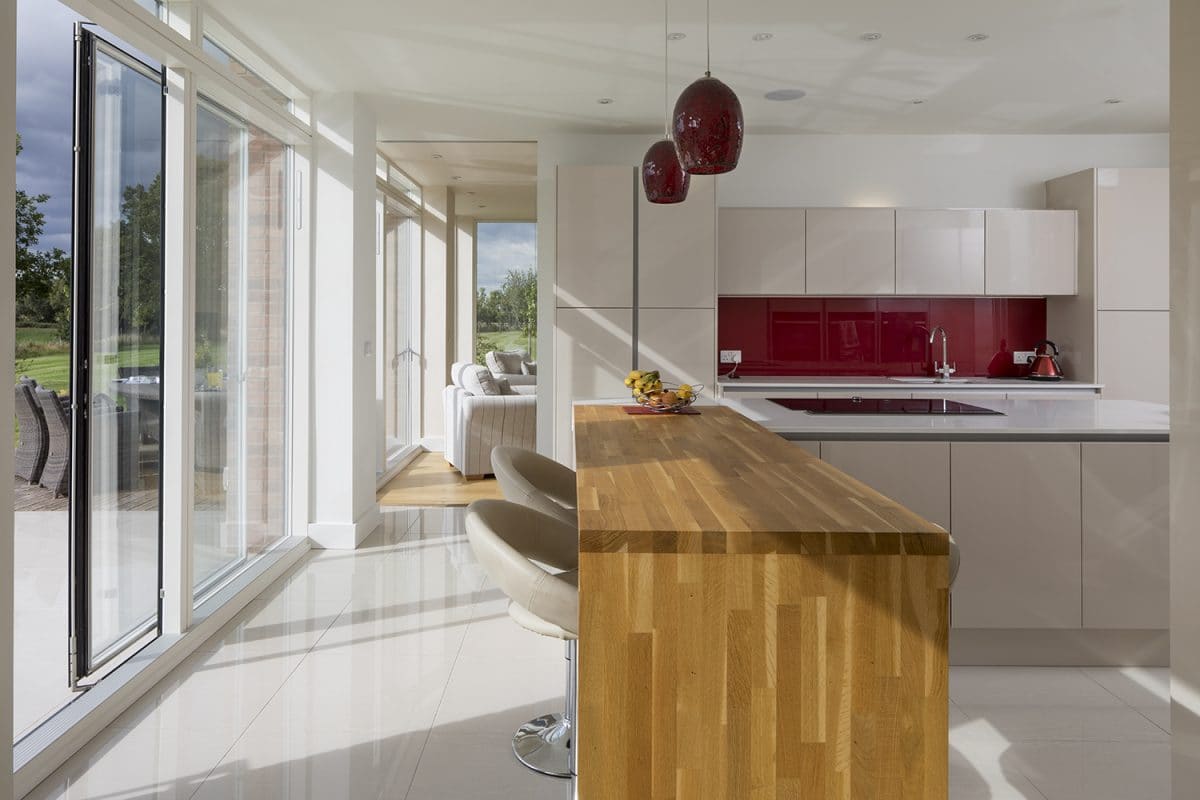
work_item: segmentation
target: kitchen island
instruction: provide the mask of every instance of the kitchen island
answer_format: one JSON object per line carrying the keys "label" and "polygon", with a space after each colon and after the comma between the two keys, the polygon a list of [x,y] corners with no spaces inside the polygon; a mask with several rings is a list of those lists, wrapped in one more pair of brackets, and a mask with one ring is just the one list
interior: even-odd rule
{"label": "kitchen island", "polygon": [[948,752],[948,536],[944,530],[730,408],[706,405],[698,415],[632,416],[612,404],[574,406],[580,537],[579,797],[585,800],[653,800],[671,798],[738,800],[751,797],[870,797],[879,800],[946,800]]}
{"label": "kitchen island", "polygon": [[720,402],[952,532],[962,552],[962,564],[953,596],[952,664],[1164,666],[1168,661],[1169,597],[1168,406],[1143,402],[1095,399],[965,400],[1001,413],[996,415],[818,414],[788,409],[763,398],[725,398]]}

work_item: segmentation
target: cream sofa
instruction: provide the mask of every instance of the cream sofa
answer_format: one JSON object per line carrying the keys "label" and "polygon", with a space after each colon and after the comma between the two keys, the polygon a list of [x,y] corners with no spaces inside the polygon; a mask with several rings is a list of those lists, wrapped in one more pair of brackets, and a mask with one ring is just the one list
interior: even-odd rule
{"label": "cream sofa", "polygon": [[493,447],[508,445],[536,450],[536,385],[511,386],[506,394],[488,394],[483,392],[479,381],[472,378],[470,372],[481,368],[474,364],[457,362],[451,366],[451,384],[444,389],[443,398],[446,430],[444,458],[467,478],[477,478],[492,473],[490,458]]}
{"label": "cream sofa", "polygon": [[[515,350],[511,351],[490,351],[485,354],[485,362],[487,367],[496,378],[506,379],[512,387],[527,385],[532,386],[537,384],[536,369],[536,363],[529,360],[529,353],[524,350]],[[526,373],[522,368],[523,363],[533,369],[534,373]]]}

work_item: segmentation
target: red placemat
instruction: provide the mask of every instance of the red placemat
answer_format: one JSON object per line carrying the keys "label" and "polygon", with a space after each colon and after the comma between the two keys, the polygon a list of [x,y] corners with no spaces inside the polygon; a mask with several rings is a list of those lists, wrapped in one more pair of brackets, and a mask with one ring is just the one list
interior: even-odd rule
{"label": "red placemat", "polygon": [[674,412],[659,412],[640,405],[622,406],[622,408],[626,414],[635,415],[669,416],[678,415],[698,415],[702,412],[693,407],[688,407],[680,411]]}

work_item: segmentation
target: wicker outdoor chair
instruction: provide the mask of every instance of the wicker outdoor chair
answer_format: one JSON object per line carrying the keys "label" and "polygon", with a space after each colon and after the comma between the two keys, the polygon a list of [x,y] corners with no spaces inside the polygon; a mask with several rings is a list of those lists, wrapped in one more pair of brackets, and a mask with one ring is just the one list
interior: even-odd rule
{"label": "wicker outdoor chair", "polygon": [[70,470],[70,458],[71,438],[69,417],[58,397],[54,392],[39,388],[36,391],[36,397],[45,417],[49,438],[48,454],[40,480],[40,485],[52,491],[55,497],[64,496],[68,493]]}
{"label": "wicker outdoor chair", "polygon": [[35,399],[31,387],[23,382],[14,386],[15,398],[15,411],[18,423],[19,439],[14,454],[14,469],[15,475],[34,485],[39,483],[47,458],[49,447],[49,436],[44,414]]}

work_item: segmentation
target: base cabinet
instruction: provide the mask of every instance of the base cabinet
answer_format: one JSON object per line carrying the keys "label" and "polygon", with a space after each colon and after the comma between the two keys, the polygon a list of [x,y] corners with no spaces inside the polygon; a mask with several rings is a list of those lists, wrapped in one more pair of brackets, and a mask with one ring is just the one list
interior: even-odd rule
{"label": "base cabinet", "polygon": [[1079,628],[1081,624],[1081,496],[1080,443],[1051,442],[954,442],[951,446],[951,530],[961,550],[962,563],[953,594],[953,625],[964,628]]}
{"label": "base cabinet", "polygon": [[1084,443],[1082,447],[1083,579],[1083,624],[1084,628],[1117,629],[1166,629],[1169,625],[1169,513],[1168,498],[1169,472],[1168,443]]}
{"label": "base cabinet", "polygon": [[950,486],[950,444],[946,442],[886,442],[826,441],[821,444],[821,458],[928,520],[948,529],[951,523]]}

